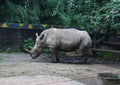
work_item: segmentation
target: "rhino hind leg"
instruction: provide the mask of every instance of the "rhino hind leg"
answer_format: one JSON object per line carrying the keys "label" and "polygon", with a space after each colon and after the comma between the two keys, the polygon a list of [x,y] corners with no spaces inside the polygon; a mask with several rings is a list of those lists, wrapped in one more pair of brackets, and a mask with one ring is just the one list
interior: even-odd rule
{"label": "rhino hind leg", "polygon": [[79,49],[83,54],[82,58],[83,57],[84,57],[84,61],[83,61],[86,65],[88,63],[89,51],[88,52],[89,48],[88,47],[83,45],[84,46],[79,46]]}
{"label": "rhino hind leg", "polygon": [[58,63],[60,61],[58,55],[57,50],[53,48],[50,49],[52,54],[53,54],[54,58],[53,56],[54,59],[52,60],[56,63]]}
{"label": "rhino hind leg", "polygon": [[88,56],[87,51],[84,51],[83,54],[84,59],[84,63],[87,64],[88,62]]}
{"label": "rhino hind leg", "polygon": [[84,63],[89,64],[91,61],[90,57],[91,58],[93,56],[92,51],[91,49],[88,49],[83,51],[83,56],[85,59],[84,58]]}

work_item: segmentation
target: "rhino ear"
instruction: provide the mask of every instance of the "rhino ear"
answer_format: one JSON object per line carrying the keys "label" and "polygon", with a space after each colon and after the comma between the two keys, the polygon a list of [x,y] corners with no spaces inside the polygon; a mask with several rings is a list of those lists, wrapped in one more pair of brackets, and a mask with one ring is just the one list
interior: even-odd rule
{"label": "rhino ear", "polygon": [[37,36],[35,37],[38,37],[38,33],[34,34]]}
{"label": "rhino ear", "polygon": [[40,37],[40,41],[41,40],[44,38],[44,34],[43,33]]}

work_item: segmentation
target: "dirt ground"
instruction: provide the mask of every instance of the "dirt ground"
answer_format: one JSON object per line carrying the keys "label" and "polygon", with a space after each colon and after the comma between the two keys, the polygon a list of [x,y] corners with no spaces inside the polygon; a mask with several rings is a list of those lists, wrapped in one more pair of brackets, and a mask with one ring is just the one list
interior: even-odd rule
{"label": "dirt ground", "polygon": [[45,75],[62,76],[67,77],[80,82],[84,83],[88,85],[96,85],[96,78],[98,73],[108,72],[119,73],[120,73],[120,64],[82,64],[77,62],[79,62],[77,58],[69,58],[61,59],[61,62],[59,63],[52,63],[52,62],[48,54],[43,54],[35,60],[32,60],[32,59],[29,54],[19,53],[9,53],[11,54],[4,53],[0,53],[0,54],[3,58],[3,61],[0,62],[0,76],[1,78],[5,77],[22,76],[30,76],[41,75]]}

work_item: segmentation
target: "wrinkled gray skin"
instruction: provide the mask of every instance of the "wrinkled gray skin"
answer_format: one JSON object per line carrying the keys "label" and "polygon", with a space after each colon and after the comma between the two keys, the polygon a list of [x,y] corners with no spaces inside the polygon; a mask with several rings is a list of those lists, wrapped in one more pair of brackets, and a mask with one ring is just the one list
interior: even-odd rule
{"label": "wrinkled gray skin", "polygon": [[44,30],[40,35],[39,37],[37,33],[36,36],[37,36],[36,41],[34,46],[29,52],[31,55],[33,59],[37,58],[42,52],[45,47],[46,49],[46,47],[50,49],[52,53],[55,57],[56,62],[59,62],[59,60],[57,52],[58,50],[61,51],[70,52],[78,49],[84,53],[82,54],[89,54],[88,50],[91,48],[92,42],[92,41],[89,35],[86,31],[80,31],[76,29],[65,29],[49,28],[51,29]]}

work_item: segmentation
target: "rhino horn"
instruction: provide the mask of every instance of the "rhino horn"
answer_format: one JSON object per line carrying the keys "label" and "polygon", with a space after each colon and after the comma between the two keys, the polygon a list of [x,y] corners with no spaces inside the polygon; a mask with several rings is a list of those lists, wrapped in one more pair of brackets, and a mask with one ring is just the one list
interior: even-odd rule
{"label": "rhino horn", "polygon": [[37,34],[39,33],[34,34],[36,35],[36,37],[40,36]]}
{"label": "rhino horn", "polygon": [[34,47],[30,46],[28,47],[31,49]]}
{"label": "rhino horn", "polygon": [[29,53],[30,53],[30,50],[26,49],[24,50]]}

